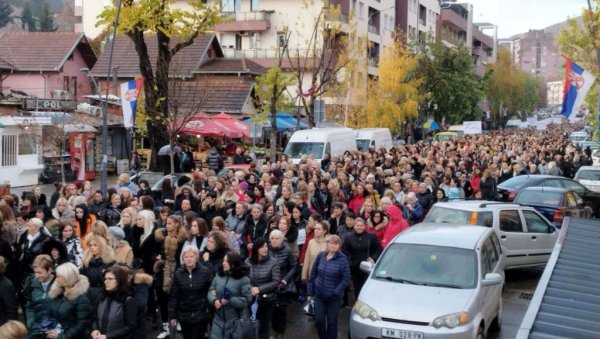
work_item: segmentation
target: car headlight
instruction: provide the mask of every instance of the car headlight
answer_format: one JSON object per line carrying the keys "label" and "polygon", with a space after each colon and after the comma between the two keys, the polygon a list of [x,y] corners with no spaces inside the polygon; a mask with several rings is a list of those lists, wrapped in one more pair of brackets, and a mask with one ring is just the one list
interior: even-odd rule
{"label": "car headlight", "polygon": [[458,312],[460,313],[455,313],[439,317],[433,320],[432,325],[436,328],[446,327],[449,328],[454,328],[461,325],[467,324],[470,320],[469,315],[465,312]]}
{"label": "car headlight", "polygon": [[379,320],[381,320],[376,310],[375,310],[371,307],[365,303],[359,300],[357,300],[353,308],[355,313],[361,317],[362,318],[366,319],[370,319],[374,321]]}

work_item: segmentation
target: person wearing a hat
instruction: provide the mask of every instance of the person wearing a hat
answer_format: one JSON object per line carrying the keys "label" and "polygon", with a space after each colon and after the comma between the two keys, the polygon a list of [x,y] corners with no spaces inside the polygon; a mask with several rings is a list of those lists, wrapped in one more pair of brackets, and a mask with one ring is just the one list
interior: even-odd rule
{"label": "person wearing a hat", "polygon": [[125,236],[124,230],[118,226],[109,227],[110,236],[109,241],[109,245],[113,248],[114,252],[114,256],[117,263],[128,267],[132,267],[133,257],[133,251],[131,247],[128,242],[124,240]]}

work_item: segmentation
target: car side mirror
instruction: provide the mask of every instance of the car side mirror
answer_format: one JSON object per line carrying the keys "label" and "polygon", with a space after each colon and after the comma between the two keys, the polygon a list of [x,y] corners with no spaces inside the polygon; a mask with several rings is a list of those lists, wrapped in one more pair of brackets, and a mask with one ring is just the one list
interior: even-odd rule
{"label": "car side mirror", "polygon": [[372,271],[374,267],[374,264],[368,261],[362,261],[360,264],[360,270],[366,273],[370,274]]}
{"label": "car side mirror", "polygon": [[484,278],[481,282],[481,287],[491,286],[495,285],[502,284],[503,280],[502,276],[498,273],[487,273]]}

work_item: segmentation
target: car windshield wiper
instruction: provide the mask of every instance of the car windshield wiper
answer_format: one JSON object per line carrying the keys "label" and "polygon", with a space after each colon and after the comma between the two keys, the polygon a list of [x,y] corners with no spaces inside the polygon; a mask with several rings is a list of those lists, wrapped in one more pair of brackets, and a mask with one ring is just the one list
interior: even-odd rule
{"label": "car windshield wiper", "polygon": [[433,287],[440,287],[458,289],[462,289],[463,287],[455,285],[450,284],[434,283],[422,283],[422,285]]}
{"label": "car windshield wiper", "polygon": [[415,281],[402,278],[395,277],[387,275],[388,276],[376,276],[379,278],[384,279],[390,281],[398,282],[403,283],[415,285],[424,285],[420,282],[417,282]]}

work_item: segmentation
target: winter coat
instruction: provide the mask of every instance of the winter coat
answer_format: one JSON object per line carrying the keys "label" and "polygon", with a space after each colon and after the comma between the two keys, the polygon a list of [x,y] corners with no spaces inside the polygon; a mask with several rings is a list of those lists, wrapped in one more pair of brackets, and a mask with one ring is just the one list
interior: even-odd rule
{"label": "winter coat", "polygon": [[57,249],[59,253],[59,256],[57,260],[54,260],[54,269],[60,265],[64,263],[69,262],[68,254],[66,246],[63,242],[54,238],[49,238],[42,246],[42,254],[49,255],[52,259],[52,249]]}
{"label": "winter coat", "polygon": [[44,230],[40,230],[37,237],[32,240],[31,246],[29,246],[28,233],[26,232],[21,235],[18,242],[16,253],[15,257],[19,262],[22,273],[32,273],[31,265],[33,261],[37,255],[42,254],[43,243],[51,238]]}
{"label": "winter coat", "polygon": [[406,216],[406,220],[408,221],[409,225],[413,225],[421,221],[424,215],[424,209],[419,202],[416,202],[413,207],[412,210],[407,207],[409,206],[405,204],[403,210],[403,215]]}
{"label": "winter coat", "polygon": [[82,261],[81,261],[83,253],[84,252],[79,237],[74,235],[66,240],[65,244],[67,251],[67,256],[68,260],[78,267],[80,270],[82,267]]}
{"label": "winter coat", "polygon": [[35,338],[42,337],[42,334],[39,330],[39,324],[41,323],[42,319],[47,313],[50,300],[47,293],[51,290],[54,283],[54,276],[49,283],[46,290],[44,288],[42,284],[31,275],[27,279],[24,285],[23,291],[25,302],[24,308],[26,324],[31,338]]}
{"label": "winter coat", "polygon": [[150,235],[148,235],[142,242],[141,238],[144,233],[144,229],[139,227],[134,227],[132,231],[133,240],[131,244],[132,249],[133,253],[135,259],[139,259],[140,263],[136,267],[141,267],[145,273],[153,274],[153,268],[156,256],[160,250],[159,246],[156,242],[155,237],[155,233],[158,228],[155,226]]}
{"label": "winter coat", "polygon": [[280,268],[277,260],[269,255],[261,259],[247,258],[246,263],[250,268],[250,276],[252,287],[258,287],[259,291],[259,298],[269,300],[273,300],[275,297],[275,293],[281,280]]}
{"label": "winter coat", "polygon": [[371,258],[376,262],[382,250],[380,245],[376,238],[375,234],[364,231],[360,234],[353,232],[348,235],[343,244],[342,251],[348,256],[351,270],[358,270],[361,262]]}
{"label": "winter coat", "polygon": [[106,202],[102,201],[104,202],[99,203],[93,202],[89,204],[89,211],[90,215],[95,215],[93,216],[99,217],[101,213],[105,208],[106,206]]}
{"label": "winter coat", "polygon": [[160,254],[162,258],[160,261],[156,261],[153,270],[156,273],[160,273],[163,281],[161,285],[164,292],[168,294],[170,293],[174,275],[176,270],[179,265],[179,260],[181,252],[181,249],[179,245],[185,241],[187,237],[187,231],[182,227],[180,227],[175,237],[168,235],[166,229],[157,229],[155,232],[155,241],[161,246]]}
{"label": "winter coat", "polygon": [[131,296],[121,294],[104,292],[101,297],[97,307],[93,310],[92,331],[97,330],[108,338],[113,339],[127,339],[131,338],[136,328],[137,322],[137,307],[136,302]]}
{"label": "winter coat", "polygon": [[496,200],[497,196],[496,181],[493,177],[489,177],[485,180],[481,179],[480,186],[480,190],[482,194],[482,198],[485,200]]}
{"label": "winter coat", "polygon": [[359,214],[360,210],[361,209],[363,205],[365,200],[365,196],[363,195],[355,195],[348,203],[348,208],[352,210],[355,214]]}
{"label": "winter coat", "polygon": [[3,223],[2,229],[0,233],[0,239],[2,239],[6,241],[9,245],[12,245],[17,242],[18,239],[17,234],[17,223],[13,221],[11,222],[5,220]]}
{"label": "winter coat", "polygon": [[272,257],[276,260],[279,266],[280,275],[281,277],[280,281],[285,280],[289,284],[293,283],[293,282],[297,267],[297,261],[289,248],[283,243],[282,246],[276,249],[274,248],[270,248],[269,252]]}
{"label": "winter coat", "polygon": [[426,193],[420,193],[420,192],[416,194],[417,200],[417,202],[421,205],[423,209],[427,210],[433,203],[433,197],[432,193],[428,190],[427,189]]}
{"label": "winter coat", "polygon": [[220,248],[222,249],[218,249],[213,253],[212,253],[205,249],[205,250],[202,256],[204,256],[204,253],[208,253],[208,260],[203,263],[212,271],[213,275],[214,276],[222,265],[224,257],[230,249],[228,248]]}
{"label": "winter coat", "polygon": [[92,314],[92,305],[87,295],[89,284],[88,280],[85,276],[81,275],[75,285],[67,290],[54,283],[49,293],[50,300],[48,308],[48,316],[58,321],[62,328],[62,332],[59,334],[58,339],[74,339],[87,338],[90,333]]}
{"label": "winter coat", "polygon": [[309,273],[310,273],[317,255],[326,249],[328,236],[327,236],[320,239],[316,238],[311,239],[308,243],[306,252],[303,263],[302,270],[301,279],[304,281],[308,281],[309,277]]}
{"label": "winter coat", "polygon": [[342,245],[345,240],[346,237],[352,232],[353,232],[353,228],[349,228],[344,224],[337,227],[337,234],[340,238],[342,242]]}
{"label": "winter coat", "polygon": [[99,219],[103,221],[107,224],[108,227],[115,226],[120,222],[120,217],[121,211],[117,208],[109,204],[99,213]]}
{"label": "winter coat", "polygon": [[71,206],[67,206],[65,211],[62,213],[59,212],[56,207],[52,210],[52,214],[53,218],[60,221],[64,221],[69,223],[73,222],[75,218],[75,214]]}
{"label": "winter coat", "polygon": [[398,206],[394,205],[390,205],[386,210],[390,220],[388,224],[385,228],[383,239],[380,244],[383,249],[388,245],[395,236],[409,227],[408,223],[403,217],[402,212]]}
{"label": "winter coat", "polygon": [[207,295],[212,282],[213,276],[211,270],[201,263],[199,261],[191,272],[184,266],[180,267],[175,273],[171,289],[168,311],[169,315],[169,319],[175,319],[185,322],[208,322],[210,318],[208,310]]}
{"label": "winter coat", "polygon": [[153,284],[153,279],[151,275],[139,271],[134,274],[133,284],[131,288],[132,296],[135,301],[137,312],[136,326],[131,339],[146,339],[145,324],[146,324],[145,317],[149,290]]}
{"label": "winter coat", "polygon": [[10,320],[17,320],[17,307],[16,292],[13,283],[9,279],[2,275],[0,275],[0,326]]}
{"label": "winter coat", "polygon": [[223,160],[218,151],[216,148],[213,148],[206,158],[207,167],[212,170],[216,171],[217,172],[222,169],[224,165]]}
{"label": "winter coat", "polygon": [[114,248],[114,253],[115,259],[118,264],[124,265],[128,267],[132,267],[133,257],[133,252],[132,248],[127,241],[121,240],[116,248]]}
{"label": "winter coat", "polygon": [[82,260],[83,266],[80,273],[87,277],[88,284],[88,288],[87,288],[89,300],[95,305],[99,299],[100,293],[104,285],[104,276],[103,278],[104,271],[115,264],[114,253],[111,247],[106,247],[105,251],[101,254],[100,258],[88,258],[90,255],[89,250],[85,252]]}
{"label": "winter coat", "polygon": [[[246,249],[248,244],[252,242],[258,238],[265,238],[267,227],[267,219],[265,215],[261,214],[260,218],[255,222],[253,219],[251,214],[249,214],[245,222],[245,226],[244,231],[242,234],[243,248]],[[245,252],[244,250],[240,252]]]}
{"label": "winter coat", "polygon": [[230,214],[225,221],[228,229],[231,231],[235,232],[237,234],[242,234],[244,230],[245,226],[246,217],[244,215],[240,218],[236,217],[235,212],[231,214]]}
{"label": "winter coat", "polygon": [[227,218],[227,211],[223,208],[217,208],[213,205],[206,206],[206,210],[202,209],[201,209],[199,214],[201,218],[202,218],[206,221],[208,225],[212,225],[212,221],[215,217],[219,216],[223,218],[223,219]]}
{"label": "winter coat", "polygon": [[317,296],[325,301],[329,301],[343,298],[344,292],[350,281],[350,273],[348,259],[343,253],[339,252],[335,253],[331,259],[327,259],[327,252],[323,251],[317,255],[315,262],[311,270],[310,276],[307,288],[307,292],[309,296]]}
{"label": "winter coat", "polygon": [[222,306],[219,310],[216,310],[212,325],[211,334],[211,339],[229,339],[233,332],[235,323],[245,309],[249,306],[251,299],[251,294],[250,290],[252,286],[249,277],[244,275],[239,272],[233,274],[220,272],[215,277],[208,293],[208,301],[213,306],[216,299],[222,299],[225,287],[231,292],[231,298],[227,305]]}

